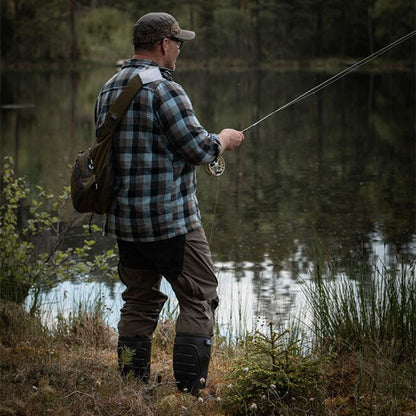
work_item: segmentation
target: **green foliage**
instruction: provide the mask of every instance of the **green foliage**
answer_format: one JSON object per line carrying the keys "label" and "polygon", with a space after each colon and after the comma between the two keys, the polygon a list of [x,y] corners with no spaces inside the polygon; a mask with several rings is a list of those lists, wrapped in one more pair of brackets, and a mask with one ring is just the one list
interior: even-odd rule
{"label": "green foliage", "polygon": [[124,371],[132,377],[134,376],[133,371],[132,363],[133,363],[134,354],[134,350],[125,346],[123,346],[120,352],[119,358],[119,362],[120,370]]}
{"label": "green foliage", "polygon": [[9,28],[9,30],[5,38],[2,37],[2,49],[5,53],[4,57],[11,57],[17,60],[27,60],[29,56],[34,60],[39,60],[44,61],[70,59],[72,42],[71,42],[70,19],[71,14],[70,9],[71,2],[65,2],[54,0],[23,0],[13,2],[2,0],[1,8],[2,8],[1,24]]}
{"label": "green foliage", "polygon": [[[31,288],[35,292],[33,309],[36,309],[37,296],[42,288],[47,287],[69,278],[81,278],[97,273],[104,276],[115,276],[115,267],[110,263],[116,254],[111,250],[92,256],[92,249],[96,242],[91,235],[87,235],[81,246],[60,248],[65,238],[70,234],[80,217],[76,215],[68,225],[63,224],[60,219],[60,215],[68,201],[69,189],[65,189],[63,193],[56,198],[48,193],[41,187],[37,185],[34,197],[23,178],[15,178],[12,159],[7,157],[3,168],[2,197],[2,204],[0,210],[0,295],[2,299],[14,301],[19,303],[24,300]],[[94,224],[91,229],[95,234],[101,230]]]}
{"label": "green foliage", "polygon": [[265,415],[278,415],[285,406],[292,401],[308,402],[314,399],[314,394],[316,387],[323,379],[321,367],[323,362],[323,358],[317,359],[311,356],[302,355],[299,345],[299,341],[291,341],[289,331],[278,332],[274,330],[273,322],[269,322],[269,333],[256,332],[255,336],[247,339],[245,356],[235,362],[232,367],[229,379],[230,383],[224,393],[224,405],[234,415],[248,414]]}
{"label": "green foliage", "polygon": [[[63,1],[29,0],[10,1],[1,0],[2,53],[9,60],[42,61],[92,59],[99,61],[121,59],[131,54],[131,27],[143,13],[160,10],[172,13],[184,27],[189,27],[198,33],[197,42],[191,42],[184,48],[182,57],[190,60],[213,59],[244,60],[250,63],[266,62],[284,58],[295,59],[337,56],[364,56],[405,34],[414,28],[415,12],[413,4],[407,0],[371,0],[367,2],[336,0],[327,5],[321,0],[282,0],[278,2],[269,0],[223,1],[189,1],[175,2],[171,0],[135,1]],[[413,52],[412,43],[408,42],[400,51],[394,50],[391,54],[402,57]]]}
{"label": "green foliage", "polygon": [[[246,35],[252,31],[250,24],[250,16],[242,10],[240,10],[233,8],[222,8],[215,12],[215,32],[217,35],[215,39],[217,46],[215,57],[226,58],[240,59],[245,55],[245,51],[251,46],[251,39]],[[228,48],[224,48],[224,40],[227,42]]]}
{"label": "green foliage", "polygon": [[128,15],[120,10],[105,7],[91,10],[88,14],[81,15],[78,21],[79,43],[83,59],[95,60],[99,57],[100,60],[110,61],[114,62],[119,59],[126,59],[132,55],[133,48],[132,43],[132,28],[135,22],[135,16]]}

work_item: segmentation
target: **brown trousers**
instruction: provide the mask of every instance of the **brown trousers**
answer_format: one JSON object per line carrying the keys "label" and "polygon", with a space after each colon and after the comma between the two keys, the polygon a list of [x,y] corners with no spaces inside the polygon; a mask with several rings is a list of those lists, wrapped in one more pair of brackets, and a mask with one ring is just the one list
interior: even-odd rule
{"label": "brown trousers", "polygon": [[[151,338],[157,324],[159,316],[167,297],[160,289],[163,270],[167,270],[165,263],[162,273],[159,266],[161,253],[168,248],[165,241],[161,249],[158,253],[158,243],[133,243],[119,242],[120,257],[119,272],[121,281],[125,284],[126,288],[122,295],[124,302],[121,312],[118,328],[120,337],[140,337]],[[183,334],[212,336],[214,327],[214,310],[218,304],[217,289],[218,283],[215,275],[210,251],[204,231],[201,228],[184,236],[182,243],[176,239],[172,239],[172,244],[177,245],[173,252],[178,253],[178,243],[180,247],[178,257],[184,256],[179,275],[166,273],[179,303],[179,313],[176,324],[176,333]]]}

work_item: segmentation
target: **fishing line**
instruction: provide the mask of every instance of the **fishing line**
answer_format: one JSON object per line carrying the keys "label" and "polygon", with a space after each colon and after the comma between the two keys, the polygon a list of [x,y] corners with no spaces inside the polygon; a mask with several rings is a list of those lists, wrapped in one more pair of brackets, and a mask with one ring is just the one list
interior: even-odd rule
{"label": "fishing line", "polygon": [[[356,69],[400,44],[401,43],[416,35],[416,29],[406,35],[392,42],[386,46],[373,53],[348,67],[333,76],[320,84],[312,88],[279,108],[278,108],[246,128],[242,132],[243,134],[275,114],[292,105],[299,102],[323,89],[347,75],[350,72]],[[225,170],[225,162],[222,156],[219,156],[216,160],[205,166],[206,173],[212,176],[221,176]]]}
{"label": "fishing line", "polygon": [[416,30],[415,30],[400,38],[386,46],[357,62],[353,64],[347,68],[336,74],[327,80],[307,91],[296,98],[270,113],[251,125],[242,130],[242,134],[246,132],[259,124],[278,112],[314,94],[333,83],[337,81],[346,75],[353,70],[363,65],[373,59],[383,54],[406,40],[416,35]]}
{"label": "fishing line", "polygon": [[216,218],[218,201],[219,200],[220,180],[218,179],[214,206],[212,223],[211,224],[210,231],[208,239],[208,244],[211,245],[211,240],[213,235],[215,222]]}
{"label": "fishing line", "polygon": [[[403,42],[416,35],[416,30],[411,32],[359,61],[346,68],[325,81],[302,94],[296,98],[270,113],[251,125],[242,130],[242,134],[246,132],[280,111],[314,94],[342,78],[350,72],[377,57],[381,55]],[[221,155],[219,158],[205,167],[205,171],[210,175],[219,177],[224,173],[225,167],[225,162]],[[218,179],[214,207],[213,218],[209,235],[209,243],[210,245],[213,234],[216,217],[218,199],[219,197],[219,181]]]}

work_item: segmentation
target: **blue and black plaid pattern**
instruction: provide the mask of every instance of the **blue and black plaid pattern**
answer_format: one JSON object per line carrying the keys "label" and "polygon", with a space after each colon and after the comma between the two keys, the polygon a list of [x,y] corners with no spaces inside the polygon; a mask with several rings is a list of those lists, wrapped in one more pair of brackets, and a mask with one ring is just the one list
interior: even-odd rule
{"label": "blue and black plaid pattern", "polygon": [[[144,85],[132,102],[114,136],[112,156],[115,181],[115,196],[108,211],[105,229],[106,233],[124,241],[157,241],[185,234],[201,227],[200,216],[196,194],[196,182],[195,165],[206,164],[215,160],[220,152],[221,146],[217,135],[208,133],[200,124],[193,110],[191,102],[182,87],[172,80],[171,70],[160,68],[164,79]],[[96,103],[95,114],[97,130],[101,127],[110,107],[130,79],[144,68],[155,64],[150,61],[133,59],[125,62],[120,72],[115,75],[103,86]]]}

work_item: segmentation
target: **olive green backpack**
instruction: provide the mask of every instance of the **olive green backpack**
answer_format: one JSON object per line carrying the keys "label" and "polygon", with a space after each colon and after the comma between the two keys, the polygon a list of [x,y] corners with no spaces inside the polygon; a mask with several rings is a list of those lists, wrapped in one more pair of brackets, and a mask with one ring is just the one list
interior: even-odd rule
{"label": "olive green backpack", "polygon": [[162,78],[158,67],[152,67],[142,71],[131,79],[113,104],[108,112],[94,144],[89,150],[79,152],[72,168],[71,177],[71,196],[73,205],[76,211],[80,213],[89,213],[106,214],[113,195],[112,188],[113,177],[111,167],[110,152],[112,144],[112,138],[131,101],[140,89],[143,84]]}

